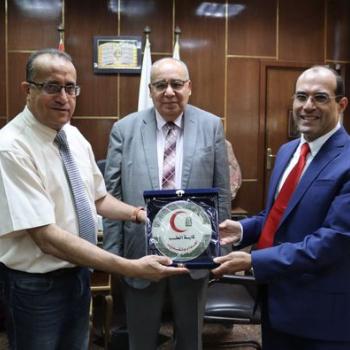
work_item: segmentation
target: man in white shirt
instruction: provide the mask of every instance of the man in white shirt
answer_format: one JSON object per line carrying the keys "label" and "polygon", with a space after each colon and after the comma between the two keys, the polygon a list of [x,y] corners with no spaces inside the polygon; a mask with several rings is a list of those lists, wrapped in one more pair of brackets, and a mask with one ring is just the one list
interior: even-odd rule
{"label": "man in white shirt", "polygon": [[[350,269],[350,137],[340,124],[340,118],[348,103],[342,78],[333,70],[322,66],[315,66],[303,72],[297,80],[293,106],[294,119],[302,137],[283,145],[278,152],[273,173],[271,177],[265,210],[256,216],[237,222],[227,220],[221,224],[222,243],[239,242],[238,248],[257,243],[257,249],[250,254],[243,252],[234,252],[215,260],[222,265],[212,271],[215,275],[220,275],[253,268],[256,279],[262,286],[262,341],[264,350],[292,350],[299,349],[310,350],[350,350],[350,334],[349,330],[350,318],[350,280],[348,276]],[[291,181],[296,168],[300,175],[292,186]]]}
{"label": "man in white shirt", "polygon": [[[135,277],[141,276],[157,280],[170,274],[185,273],[185,269],[177,269],[164,266],[170,263],[169,258],[149,256],[138,260],[128,260],[102,250],[95,245],[97,214],[114,219],[142,222],[146,219],[141,211],[114,198],[107,193],[102,176],[96,165],[90,144],[69,122],[73,114],[80,88],[76,83],[76,70],[69,55],[54,49],[45,49],[31,55],[26,65],[26,81],[21,84],[27,96],[27,104],[23,111],[4,127],[0,131],[0,282],[7,313],[7,329],[11,349],[36,350],[69,349],[84,350],[88,349],[88,336],[90,293],[90,272],[88,267],[113,273],[121,273]],[[59,131],[65,134],[71,154],[69,159],[73,165],[80,189],[80,197],[76,198],[69,175],[56,139]],[[79,207],[83,202],[92,224],[87,228],[92,233],[91,242],[81,237],[84,220],[79,217]]]}

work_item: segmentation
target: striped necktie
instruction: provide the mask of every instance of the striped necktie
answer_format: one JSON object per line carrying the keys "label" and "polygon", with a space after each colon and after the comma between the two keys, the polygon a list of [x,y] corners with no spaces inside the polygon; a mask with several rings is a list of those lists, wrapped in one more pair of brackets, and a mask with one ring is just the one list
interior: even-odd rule
{"label": "striped necktie", "polygon": [[77,166],[72,156],[67,140],[65,132],[61,129],[57,134],[54,141],[58,146],[60,154],[73,197],[76,214],[78,218],[79,228],[79,236],[91,243],[96,244],[96,225],[90,205],[88,197],[85,189]]}
{"label": "striped necktie", "polygon": [[264,226],[258,242],[257,247],[259,249],[271,247],[273,244],[275,235],[285,210],[287,207],[290,199],[299,182],[301,176],[305,165],[307,156],[310,151],[308,143],[304,143],[301,148],[299,159],[297,163],[293,168],[287,177],[271,209],[269,213]]}
{"label": "striped necktie", "polygon": [[162,188],[165,189],[176,189],[175,180],[175,171],[176,149],[177,133],[177,129],[176,125],[172,122],[168,122],[166,125],[167,130],[166,131],[165,143],[164,152],[163,165]]}

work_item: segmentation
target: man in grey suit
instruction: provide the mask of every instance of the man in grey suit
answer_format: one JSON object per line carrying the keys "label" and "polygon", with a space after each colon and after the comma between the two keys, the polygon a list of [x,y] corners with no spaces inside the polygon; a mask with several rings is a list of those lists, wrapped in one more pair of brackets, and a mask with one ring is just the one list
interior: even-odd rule
{"label": "man in grey suit", "polygon": [[[162,189],[164,147],[166,143],[166,122],[173,122],[177,128],[174,188],[206,188],[215,187],[219,188],[219,221],[229,217],[230,207],[229,173],[222,122],[218,117],[188,104],[191,93],[191,84],[187,67],[183,62],[172,58],[163,58],[152,64],[150,93],[155,107],[129,115],[114,124],[111,134],[106,165],[105,177],[108,191],[116,197],[135,206],[144,206],[143,191]],[[186,276],[175,276],[158,283],[137,279],[125,278],[125,293],[127,325],[131,350],[155,350],[157,346],[157,337],[160,326],[162,309],[166,296],[171,302],[176,337],[175,342],[175,350],[193,350],[202,348],[201,336],[208,272],[198,270]],[[128,258],[137,258],[146,255],[144,226],[135,224],[112,221],[105,221],[105,249]]]}

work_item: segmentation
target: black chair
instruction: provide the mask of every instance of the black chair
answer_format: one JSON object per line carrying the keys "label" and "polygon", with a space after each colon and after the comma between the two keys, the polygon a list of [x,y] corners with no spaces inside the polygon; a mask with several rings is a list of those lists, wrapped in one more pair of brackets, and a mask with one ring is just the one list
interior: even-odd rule
{"label": "black chair", "polygon": [[[260,310],[256,302],[257,290],[256,282],[254,276],[240,275],[224,275],[222,278],[210,281],[207,296],[204,319],[204,323],[218,323],[226,325],[244,324],[249,325],[255,325],[261,322]],[[215,349],[220,348],[235,348],[250,347],[256,349],[261,349],[261,345],[256,340],[249,340],[233,341],[223,341],[219,343],[206,343],[205,346],[215,346]]]}

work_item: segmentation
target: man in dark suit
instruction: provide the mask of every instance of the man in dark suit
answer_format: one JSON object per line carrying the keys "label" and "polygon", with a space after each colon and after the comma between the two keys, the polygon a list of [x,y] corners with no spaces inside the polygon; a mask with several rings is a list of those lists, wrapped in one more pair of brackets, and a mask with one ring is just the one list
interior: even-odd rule
{"label": "man in dark suit", "polygon": [[[229,255],[215,259],[221,266],[213,270],[215,275],[253,268],[256,279],[262,286],[262,303],[263,311],[262,328],[263,350],[329,350],[350,349],[350,280],[348,276],[350,269],[350,147],[349,136],[341,125],[341,116],[347,105],[348,101],[344,94],[344,87],[342,79],[335,71],[323,66],[315,66],[303,72],[297,81],[293,105],[294,119],[301,133],[301,137],[282,146],[278,153],[273,173],[271,177],[265,210],[256,216],[237,222],[227,220],[221,224],[222,243],[235,243],[239,248],[256,243],[258,248],[250,253],[232,251]],[[280,207],[280,213],[276,214],[275,208],[281,201],[280,194],[285,193],[285,187],[304,143],[308,144],[310,151],[306,158],[306,163],[297,184],[285,205]],[[277,218],[275,231],[270,223]]]}
{"label": "man in dark suit", "polygon": [[[186,65],[181,61],[170,58],[165,58],[153,63],[151,74],[150,93],[155,107],[125,117],[114,125],[111,133],[105,173],[108,191],[116,197],[136,206],[144,206],[143,191],[163,188],[163,160],[167,122],[173,122],[177,131],[174,188],[200,188],[219,187],[219,219],[229,218],[230,203],[229,174],[223,129],[221,119],[188,103],[191,92],[191,83]],[[171,278],[162,283],[152,283],[148,280],[126,279],[125,290],[127,320],[131,350],[152,350],[156,349],[158,331],[160,326],[162,307],[167,293],[171,301],[176,336],[175,345],[178,350],[191,350],[202,349],[201,336],[202,320],[208,276],[208,271],[196,271],[186,278]],[[105,226],[105,249],[125,257],[136,258],[146,254],[144,225],[125,225],[121,222],[106,221]]]}

